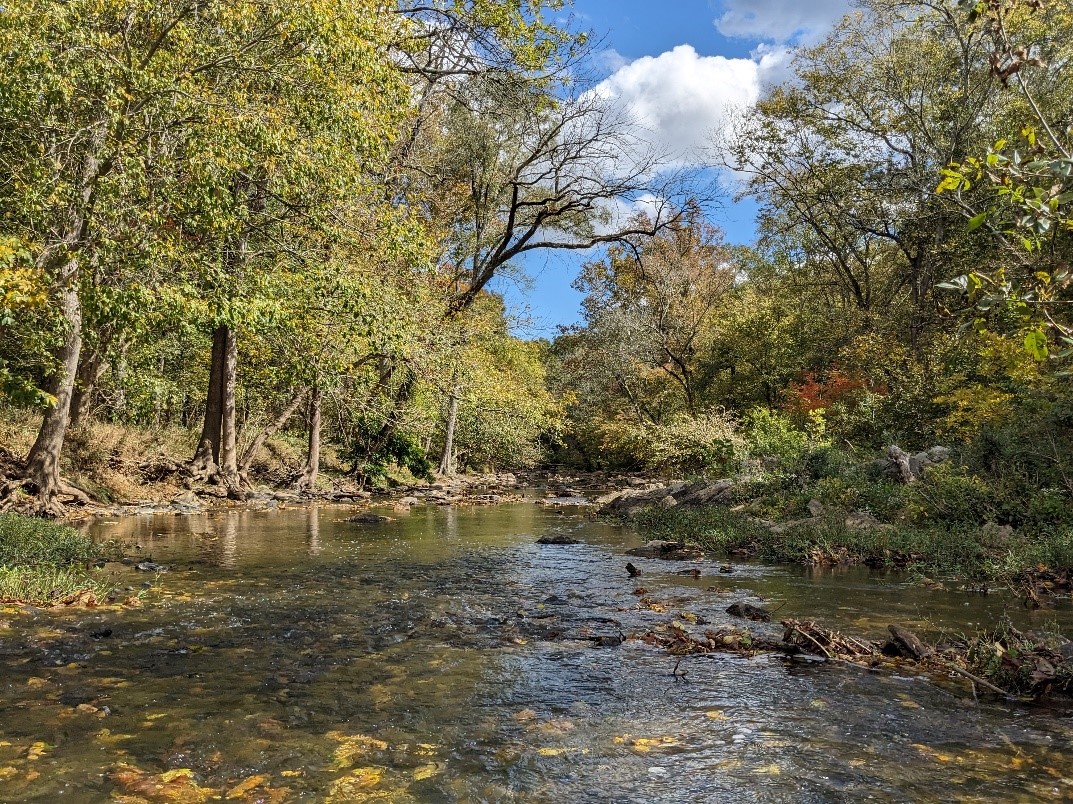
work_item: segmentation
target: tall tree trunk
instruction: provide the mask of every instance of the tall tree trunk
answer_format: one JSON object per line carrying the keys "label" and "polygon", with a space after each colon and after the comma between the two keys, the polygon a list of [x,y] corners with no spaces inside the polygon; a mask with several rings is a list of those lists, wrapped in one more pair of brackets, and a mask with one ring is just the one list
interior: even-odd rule
{"label": "tall tree trunk", "polygon": [[306,464],[296,486],[299,491],[311,493],[315,490],[319,468],[321,424],[321,410],[322,392],[318,383],[311,388],[308,419],[308,450]]}
{"label": "tall tree trunk", "polygon": [[449,400],[446,424],[446,431],[444,448],[438,472],[442,475],[453,475],[456,471],[454,443],[457,424],[459,397],[462,388],[456,383],[452,388]]}
{"label": "tall tree trunk", "polygon": [[[164,403],[162,387],[158,379],[156,390],[154,394],[154,413],[153,417],[154,427],[158,428],[162,426],[164,415]],[[158,358],[157,373],[159,378],[163,378],[165,367],[165,357],[162,353]]]}
{"label": "tall tree trunk", "polygon": [[37,489],[36,512],[43,515],[56,516],[62,515],[63,507],[58,498],[62,496],[72,496],[84,501],[88,500],[85,494],[62,480],[60,472],[60,459],[66,432],[69,424],[72,397],[74,392],[82,341],[81,307],[76,284],[78,257],[73,257],[63,269],[67,279],[58,295],[59,306],[67,327],[63,342],[56,354],[60,369],[52,385],[52,393],[56,401],[45,413],[39,433],[26,459],[26,477]]}
{"label": "tall tree trunk", "polygon": [[208,388],[206,397],[203,427],[197,448],[190,466],[195,477],[202,479],[207,479],[216,474],[219,462],[221,434],[222,395],[226,346],[228,339],[228,327],[221,325],[214,329]]}
{"label": "tall tree trunk", "polygon": [[238,472],[236,402],[237,342],[234,331],[227,328],[224,346],[224,360],[221,393],[221,409],[219,459],[219,480],[226,487],[229,497],[245,498],[241,488],[241,479]]}
{"label": "tall tree trunk", "polygon": [[61,515],[64,508],[58,497],[71,496],[87,502],[85,493],[63,481],[59,469],[61,454],[69,421],[82,345],[82,312],[78,288],[81,254],[89,239],[89,219],[96,185],[102,171],[100,154],[107,131],[104,126],[97,126],[82,167],[79,203],[69,209],[62,239],[43,250],[37,262],[53,280],[59,309],[66,325],[63,342],[55,354],[59,370],[51,389],[56,402],[45,412],[39,433],[26,459],[26,479],[37,488],[36,512],[43,515]]}
{"label": "tall tree trunk", "polygon": [[112,408],[111,420],[116,423],[129,421],[129,412],[127,408],[127,399],[125,391],[125,384],[127,369],[126,355],[127,349],[127,342],[121,341],[118,354],[113,365],[113,374],[116,385],[116,391]]}
{"label": "tall tree trunk", "polygon": [[76,375],[76,381],[72,395],[70,419],[69,427],[74,428],[80,425],[87,414],[91,406],[97,384],[104,368],[104,349],[100,345],[88,350],[83,349]]}
{"label": "tall tree trunk", "polygon": [[306,389],[299,389],[293,395],[291,399],[276,419],[268,423],[257,435],[243,453],[239,465],[239,471],[244,477],[249,470],[252,461],[265,442],[280,430],[294,414],[306,393]]}

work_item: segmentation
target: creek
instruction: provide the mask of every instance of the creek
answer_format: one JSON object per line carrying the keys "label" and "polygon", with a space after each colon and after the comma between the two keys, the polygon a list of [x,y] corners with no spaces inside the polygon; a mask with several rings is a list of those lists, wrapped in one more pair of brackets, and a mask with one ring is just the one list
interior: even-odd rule
{"label": "creek", "polygon": [[[974,696],[964,679],[903,676],[832,664],[789,664],[775,657],[720,655],[676,659],[637,640],[616,641],[688,612],[725,625],[730,601],[762,599],[781,618],[811,619],[844,632],[878,639],[893,622],[927,635],[983,627],[1001,617],[1011,598],[922,589],[901,576],[855,568],[827,571],[734,562],[732,574],[720,574],[720,560],[693,565],[633,559],[643,574],[628,578],[623,551],[641,542],[632,530],[589,520],[583,510],[529,502],[482,507],[416,507],[377,524],[347,523],[348,510],[330,507],[96,520],[92,535],[138,543],[137,555],[167,566],[141,608],[27,611],[5,606],[0,623],[0,801],[203,800],[233,791],[232,800],[425,802],[1014,801],[1073,798],[1073,722],[1068,711]],[[1057,611],[1009,610],[1023,628],[1068,628],[1073,619],[1067,603]],[[537,545],[536,538],[557,533],[578,539],[576,546]],[[638,606],[637,585],[667,609],[662,613]],[[124,568],[124,582],[136,587],[148,576]],[[143,780],[153,774],[165,783],[156,791]],[[677,574],[696,565],[701,578]]]}

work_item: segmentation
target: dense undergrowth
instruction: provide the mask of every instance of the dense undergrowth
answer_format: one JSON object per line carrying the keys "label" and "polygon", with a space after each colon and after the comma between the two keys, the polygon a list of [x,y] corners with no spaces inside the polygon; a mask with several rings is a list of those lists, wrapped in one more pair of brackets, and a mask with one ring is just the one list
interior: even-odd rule
{"label": "dense undergrowth", "polygon": [[1064,571],[1073,567],[1073,501],[1053,476],[1044,479],[1011,450],[1002,471],[984,465],[969,446],[955,452],[950,460],[927,467],[913,483],[895,481],[875,452],[834,449],[829,442],[805,444],[804,433],[794,449],[774,449],[766,442],[766,466],[753,459],[753,470],[737,482],[730,505],[699,508],[656,508],[643,512],[636,521],[643,532],[657,538],[687,539],[718,553],[746,555],[768,561],[817,564],[866,563],[874,566],[911,568],[921,574],[984,582],[1014,582],[1041,568]]}
{"label": "dense undergrowth", "polygon": [[99,544],[71,528],[52,522],[8,513],[0,515],[0,602],[17,602],[43,606],[99,603],[115,598],[119,584],[92,567],[94,562],[102,557],[117,557],[119,547],[112,544]]}

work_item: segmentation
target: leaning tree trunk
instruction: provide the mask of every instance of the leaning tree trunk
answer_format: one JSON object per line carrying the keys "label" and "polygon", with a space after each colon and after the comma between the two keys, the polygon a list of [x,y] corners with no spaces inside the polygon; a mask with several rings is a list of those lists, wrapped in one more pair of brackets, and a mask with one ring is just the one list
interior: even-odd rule
{"label": "leaning tree trunk", "polygon": [[444,448],[440,463],[439,470],[440,475],[453,475],[456,471],[456,459],[454,445],[457,424],[459,400],[461,389],[457,384],[453,386],[449,399]]}
{"label": "leaning tree trunk", "polygon": [[46,410],[37,438],[26,459],[25,479],[37,490],[36,513],[43,515],[61,515],[64,509],[59,497],[67,496],[88,502],[84,492],[64,482],[60,474],[60,460],[70,415],[82,345],[82,312],[79,294],[80,252],[87,244],[89,233],[88,213],[92,206],[95,186],[103,171],[99,155],[106,131],[99,125],[93,135],[93,140],[82,167],[79,205],[70,207],[63,241],[44,249],[37,263],[51,275],[56,289],[58,306],[66,326],[63,341],[56,353],[59,372],[55,377],[52,390],[56,402]]}
{"label": "leaning tree trunk", "polygon": [[104,351],[101,345],[88,350],[83,349],[76,376],[76,380],[72,396],[69,427],[74,428],[80,425],[91,407],[97,384],[103,371],[104,365]]}
{"label": "leaning tree trunk", "polygon": [[322,391],[318,384],[314,384],[311,390],[309,406],[308,423],[308,447],[307,460],[302,473],[297,482],[297,489],[304,493],[311,493],[315,490],[319,468],[321,425],[321,411]]}
{"label": "leaning tree trunk", "polygon": [[220,456],[222,394],[226,346],[228,339],[228,327],[221,325],[214,328],[208,388],[206,397],[203,427],[196,451],[191,462],[191,470],[194,477],[205,481],[216,474]]}
{"label": "leaning tree trunk", "polygon": [[60,368],[53,385],[54,404],[46,410],[41,428],[26,460],[26,477],[37,490],[36,512],[43,515],[56,516],[62,515],[63,507],[59,500],[60,496],[72,496],[82,501],[88,501],[84,493],[63,481],[60,472],[60,458],[66,433],[69,423],[72,397],[74,392],[82,341],[81,307],[76,282],[78,257],[68,261],[64,269],[65,281],[59,294],[59,306],[67,327],[63,342],[56,354]]}
{"label": "leaning tree trunk", "polygon": [[267,424],[256,436],[243,453],[239,465],[239,473],[245,477],[249,470],[253,460],[266,441],[278,432],[289,420],[297,409],[305,395],[305,389],[298,389],[286,406],[281,412],[278,417]]}

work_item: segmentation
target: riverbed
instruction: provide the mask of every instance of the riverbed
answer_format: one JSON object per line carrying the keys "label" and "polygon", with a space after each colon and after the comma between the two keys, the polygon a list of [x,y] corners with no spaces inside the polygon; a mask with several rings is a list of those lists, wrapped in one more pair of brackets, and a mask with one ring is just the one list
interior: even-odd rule
{"label": "riverbed", "polygon": [[[546,506],[532,502],[482,507],[417,506],[380,523],[348,523],[348,510],[334,507],[100,519],[89,526],[96,537],[126,540],[141,559],[166,566],[140,608],[49,612],[7,607],[0,618],[0,801],[178,800],[444,802],[1034,801],[1073,798],[1073,720],[1067,710],[1011,703],[973,692],[965,680],[872,673],[850,666],[789,664],[775,657],[705,656],[678,660],[630,636],[686,613],[726,625],[728,604],[742,599],[777,609],[776,618],[813,619],[850,634],[879,639],[891,622],[928,634],[974,630],[1001,618],[1012,599],[920,588],[901,576],[855,568],[827,571],[736,562],[723,574],[720,560],[689,565],[627,558],[623,551],[641,541],[632,530],[589,520],[582,508]],[[1069,630],[1073,617],[1065,604],[1052,611],[1009,610],[1020,627]],[[537,537],[559,533],[581,540],[577,545],[537,545]],[[137,590],[149,575],[125,569],[121,580]],[[638,605],[640,585],[660,610]],[[629,578],[626,561],[639,565],[641,576]],[[696,566],[701,577],[678,574]]]}

